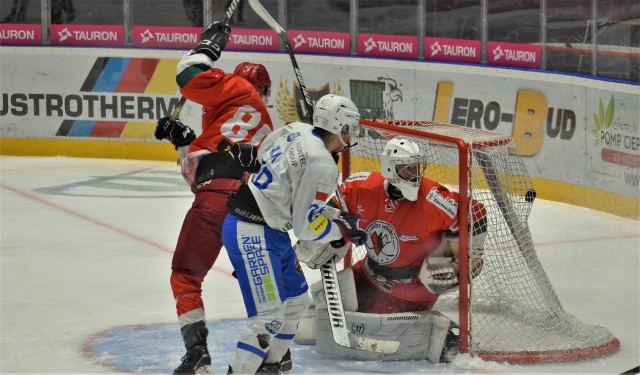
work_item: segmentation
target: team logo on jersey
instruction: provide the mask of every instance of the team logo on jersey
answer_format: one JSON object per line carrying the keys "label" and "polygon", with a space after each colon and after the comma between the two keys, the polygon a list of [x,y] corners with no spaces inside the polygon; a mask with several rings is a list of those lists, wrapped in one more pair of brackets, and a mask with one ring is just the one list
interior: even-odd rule
{"label": "team logo on jersey", "polygon": [[400,236],[400,240],[403,241],[415,241],[419,239],[419,237],[415,235],[409,235],[401,234]]}
{"label": "team logo on jersey", "polygon": [[300,136],[300,132],[292,132],[287,135],[287,141],[290,142],[292,141],[299,136]]}
{"label": "team logo on jersey", "polygon": [[369,256],[379,264],[383,265],[393,262],[398,257],[399,251],[399,242],[398,237],[392,225],[386,222],[377,220],[370,224],[367,228],[367,233],[369,234],[369,238],[366,243],[366,246]]}
{"label": "team logo on jersey", "polygon": [[386,213],[393,213],[395,210],[397,203],[397,201],[392,199],[386,198],[385,201],[385,206],[384,208]]}
{"label": "team logo on jersey", "polygon": [[278,334],[282,326],[282,322],[281,322],[277,320],[273,320],[270,322],[265,324],[265,329],[266,327],[267,331],[274,335]]}

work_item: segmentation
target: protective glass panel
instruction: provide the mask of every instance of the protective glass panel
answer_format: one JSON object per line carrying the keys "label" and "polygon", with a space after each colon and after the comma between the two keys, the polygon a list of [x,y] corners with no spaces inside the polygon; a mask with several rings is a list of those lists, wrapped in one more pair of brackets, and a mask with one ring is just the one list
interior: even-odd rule
{"label": "protective glass panel", "polygon": [[345,1],[331,0],[327,1],[307,0],[290,0],[288,3],[288,19],[289,29],[296,30],[307,30],[337,32],[349,32],[350,28],[350,1]]}
{"label": "protective glass panel", "polygon": [[458,1],[442,0],[428,0],[426,6],[426,36],[431,37],[452,38],[457,39],[480,40],[481,34],[481,18],[479,17],[481,10],[481,0]]}
{"label": "protective glass panel", "polygon": [[540,16],[539,1],[524,1],[520,2],[510,1],[489,1],[487,13],[488,17],[488,40],[512,43],[536,43],[540,42]]}
{"label": "protective glass panel", "polygon": [[16,24],[20,23],[29,24],[37,24],[41,23],[41,4],[39,0],[5,0],[0,3],[0,18],[3,23]]}
{"label": "protective glass panel", "polygon": [[141,26],[187,26],[202,27],[203,23],[202,17],[203,11],[203,0],[186,0],[168,1],[146,0],[136,0],[131,2],[133,24]]}
{"label": "protective glass panel", "polygon": [[359,8],[359,32],[366,34],[381,34],[411,36],[417,36],[417,0],[400,0],[391,2],[387,2],[374,0],[361,0],[358,2]]}

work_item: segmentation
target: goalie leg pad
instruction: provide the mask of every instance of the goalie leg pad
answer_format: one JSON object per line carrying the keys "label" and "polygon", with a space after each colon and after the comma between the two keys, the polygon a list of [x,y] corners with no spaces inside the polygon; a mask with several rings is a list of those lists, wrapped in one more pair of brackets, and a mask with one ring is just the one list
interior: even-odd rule
{"label": "goalie leg pad", "polygon": [[[300,344],[314,344],[316,341],[316,307],[327,309],[326,299],[322,282],[320,281],[311,285],[309,289],[313,299],[313,301],[306,312],[302,316],[297,328],[296,333],[295,341]],[[338,280],[340,287],[344,311],[357,311],[358,303],[353,272],[351,268],[347,268],[338,272]]]}
{"label": "goalie leg pad", "polygon": [[345,312],[347,327],[353,336],[389,341],[397,341],[401,344],[395,353],[380,353],[342,347],[336,344],[333,340],[327,308],[319,308],[317,312],[316,327],[316,349],[318,353],[338,358],[374,361],[388,361],[429,360],[435,363],[440,362],[448,331],[450,319],[438,312],[431,311],[385,314],[362,313],[356,312]]}
{"label": "goalie leg pad", "polygon": [[311,345],[315,344],[316,340],[316,312],[315,305],[312,303],[307,310],[302,316],[300,320],[296,329],[296,334],[294,340],[296,343],[304,345]]}
{"label": "goalie leg pad", "polygon": [[439,363],[444,362],[443,353],[445,349],[445,345],[449,328],[451,322],[450,319],[443,315],[433,313],[431,320],[432,324],[427,357],[432,363]]}
{"label": "goalie leg pad", "polygon": [[[353,272],[352,268],[347,268],[338,272],[338,281],[342,298],[343,307],[344,311],[357,311],[358,307],[358,302]],[[321,280],[311,285],[310,289],[315,305],[317,309],[323,308],[327,308],[326,298]]]}

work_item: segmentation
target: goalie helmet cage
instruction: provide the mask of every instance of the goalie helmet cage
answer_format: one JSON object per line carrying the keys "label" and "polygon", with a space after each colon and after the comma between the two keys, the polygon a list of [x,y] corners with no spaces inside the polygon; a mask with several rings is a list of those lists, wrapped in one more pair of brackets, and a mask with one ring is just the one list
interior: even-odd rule
{"label": "goalie helmet cage", "polygon": [[[442,296],[434,308],[458,320],[460,328],[460,351],[487,360],[514,363],[529,363],[574,361],[600,357],[615,352],[621,343],[605,328],[586,324],[565,312],[536,254],[527,221],[535,193],[530,177],[511,138],[492,132],[438,122],[403,120],[360,120],[364,132],[357,145],[342,154],[343,179],[359,171],[379,171],[379,156],[388,140],[399,135],[416,142],[427,156],[428,165],[424,176],[438,182],[459,193],[460,259],[459,290]],[[471,205],[475,200],[484,204],[487,213],[488,233],[484,245],[482,270],[471,278],[468,257],[470,240],[469,229]],[[345,267],[349,267],[365,256],[355,248],[345,259]]]}

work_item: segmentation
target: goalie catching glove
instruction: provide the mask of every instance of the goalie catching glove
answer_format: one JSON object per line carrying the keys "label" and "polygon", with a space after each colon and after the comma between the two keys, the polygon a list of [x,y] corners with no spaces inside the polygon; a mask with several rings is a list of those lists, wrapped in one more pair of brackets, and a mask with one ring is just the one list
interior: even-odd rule
{"label": "goalie catching glove", "polygon": [[173,121],[167,116],[158,120],[154,135],[157,140],[169,140],[174,146],[176,150],[180,147],[190,145],[196,137],[195,132],[188,126],[177,120]]}
{"label": "goalie catching glove", "polygon": [[423,285],[433,294],[438,295],[445,293],[456,288],[459,282],[458,277],[459,267],[457,262],[457,258],[449,257],[427,257],[424,260],[419,273],[419,278]]}
{"label": "goalie catching glove", "polygon": [[228,25],[217,22],[213,22],[208,28],[204,29],[201,34],[199,42],[195,49],[195,53],[201,53],[207,55],[212,61],[216,61],[220,58],[221,54],[229,40],[231,29]]}

